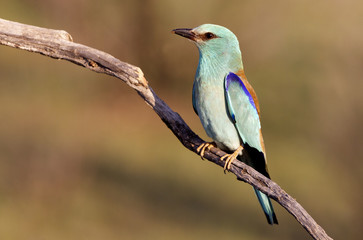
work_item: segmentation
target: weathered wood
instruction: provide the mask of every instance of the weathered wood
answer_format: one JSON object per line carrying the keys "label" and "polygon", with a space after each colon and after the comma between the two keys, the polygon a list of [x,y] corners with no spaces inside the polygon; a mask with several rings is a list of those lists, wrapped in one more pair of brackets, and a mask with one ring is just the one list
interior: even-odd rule
{"label": "weathered wood", "polygon": [[[0,19],[0,44],[37,53],[53,58],[66,60],[82,66],[93,71],[110,75],[119,78],[136,91],[155,112],[185,147],[197,154],[197,147],[204,142],[201,138],[194,133],[179,115],[175,112],[163,101],[158,97],[149,85],[145,78],[141,69],[137,67],[119,60],[109,54],[81,44],[74,43],[71,36],[66,31],[48,29],[27,25]],[[245,182],[255,187],[273,199],[286,209],[291,214],[292,214],[314,239],[331,239],[325,232],[297,201],[290,196],[274,182],[260,174],[252,168],[243,163],[238,161],[234,161],[230,171],[237,176],[237,179]],[[225,161],[219,159],[226,153],[216,148],[206,150],[204,158],[224,168]]]}

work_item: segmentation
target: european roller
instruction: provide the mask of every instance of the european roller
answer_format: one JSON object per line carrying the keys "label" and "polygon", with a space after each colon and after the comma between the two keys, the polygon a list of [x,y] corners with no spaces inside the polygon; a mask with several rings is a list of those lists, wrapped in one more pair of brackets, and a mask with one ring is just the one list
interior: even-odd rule
{"label": "european roller", "polygon": [[[193,29],[183,28],[173,30],[173,32],[194,42],[199,51],[199,62],[193,85],[192,98],[193,108],[199,117],[207,135],[213,139],[213,143],[204,143],[198,149],[202,159],[205,149],[215,145],[221,149],[229,153],[221,158],[226,159],[225,169],[229,170],[231,164],[234,158],[244,162],[265,176],[270,178],[267,168],[265,149],[261,131],[260,114],[259,103],[255,92],[245,76],[239,44],[237,37],[228,29],[221,26],[210,24],[204,24]],[[265,194],[254,188],[256,194],[266,216],[269,224],[278,224],[270,199]]]}

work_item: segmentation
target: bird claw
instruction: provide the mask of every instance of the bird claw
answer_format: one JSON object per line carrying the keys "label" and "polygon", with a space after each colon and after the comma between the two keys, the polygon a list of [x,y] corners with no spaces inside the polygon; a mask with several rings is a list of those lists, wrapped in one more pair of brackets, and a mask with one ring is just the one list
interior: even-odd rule
{"label": "bird claw", "polygon": [[200,155],[202,160],[204,160],[204,154],[206,149],[210,150],[212,147],[216,147],[215,146],[214,142],[205,142],[201,144],[197,149],[198,154]]}
{"label": "bird claw", "polygon": [[226,170],[229,171],[232,163],[235,158],[236,160],[236,158],[240,152],[242,149],[243,151],[243,146],[239,146],[232,154],[227,154],[221,157],[220,159],[222,160],[226,159],[226,161],[224,167],[224,173],[226,173]]}

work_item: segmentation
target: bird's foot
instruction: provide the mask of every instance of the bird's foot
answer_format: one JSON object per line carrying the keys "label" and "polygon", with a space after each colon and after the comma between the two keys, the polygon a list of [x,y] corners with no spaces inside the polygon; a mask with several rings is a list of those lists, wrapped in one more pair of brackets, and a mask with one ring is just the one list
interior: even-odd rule
{"label": "bird's foot", "polygon": [[212,147],[216,147],[215,143],[213,142],[205,142],[201,144],[197,149],[198,154],[200,155],[202,160],[204,160],[204,154],[206,149],[210,150]]}
{"label": "bird's foot", "polygon": [[224,173],[226,173],[226,170],[229,171],[232,163],[235,158],[236,160],[236,158],[240,152],[242,149],[243,151],[243,146],[239,146],[232,154],[227,154],[221,157],[220,159],[222,160],[226,159],[226,161],[224,167]]}

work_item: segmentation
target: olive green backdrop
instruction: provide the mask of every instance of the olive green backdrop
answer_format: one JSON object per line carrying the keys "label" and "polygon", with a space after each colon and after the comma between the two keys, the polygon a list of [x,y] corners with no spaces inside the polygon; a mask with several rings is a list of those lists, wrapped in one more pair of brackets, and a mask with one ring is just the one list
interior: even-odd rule
{"label": "olive green backdrop", "polygon": [[[309,235],[286,211],[275,203],[275,208],[280,224],[272,227],[268,225],[250,186],[236,180],[232,174],[224,175],[222,169],[200,158],[184,148],[136,93],[119,80],[84,69],[68,62],[55,60],[36,54],[0,46],[0,239],[9,239],[279,239],[309,239]],[[141,67],[154,90],[202,137],[208,140],[192,108],[191,99],[192,84],[198,60],[198,52],[193,44],[170,33],[173,28],[194,27],[204,23],[220,24],[232,30],[239,38],[247,77],[259,96],[262,114],[262,123],[271,177],[302,204],[331,237],[338,239],[358,239],[362,234],[362,189],[363,55],[363,2],[359,1],[204,1],[198,0],[164,1],[8,0],[1,0],[0,18],[44,27],[69,31],[75,41],[107,52],[122,60]]]}

